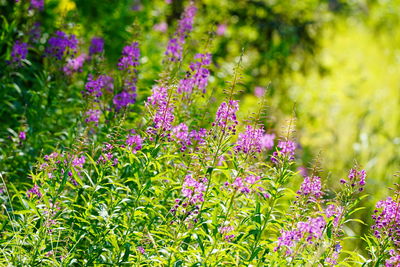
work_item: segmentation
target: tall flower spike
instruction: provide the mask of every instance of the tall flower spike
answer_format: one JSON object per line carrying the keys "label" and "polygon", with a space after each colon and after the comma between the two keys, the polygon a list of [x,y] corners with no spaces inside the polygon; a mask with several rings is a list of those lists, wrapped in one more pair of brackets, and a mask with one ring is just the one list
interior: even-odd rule
{"label": "tall flower spike", "polygon": [[28,52],[28,47],[27,43],[16,41],[14,45],[13,46],[11,54],[12,58],[12,62],[17,64],[19,66],[21,65],[21,61],[25,59],[26,59]]}
{"label": "tall flower spike", "polygon": [[178,28],[175,34],[174,33],[174,38],[170,39],[165,54],[168,58],[169,61],[174,62],[182,60],[183,45],[185,44],[185,40],[187,36],[191,31],[193,27],[193,21],[197,10],[195,6],[191,3],[185,10],[182,15]]}
{"label": "tall flower spike", "polygon": [[118,69],[126,72],[126,76],[124,82],[124,86],[123,91],[116,95],[115,96],[113,101],[115,105],[117,110],[129,105],[135,103],[137,94],[136,91],[136,85],[137,79],[136,75],[138,70],[136,69],[139,64],[140,53],[139,46],[138,42],[133,42],[132,44],[124,47],[122,52],[122,56],[119,60],[118,65]]}
{"label": "tall flower spike", "polygon": [[56,59],[60,60],[66,55],[64,54],[76,53],[78,42],[75,35],[71,35],[69,36],[63,32],[61,31],[57,31],[54,36],[51,37],[48,41],[48,45],[45,51],[46,55],[55,57]]}
{"label": "tall flower spike", "polygon": [[233,135],[234,134],[236,133],[236,127],[238,123],[236,113],[239,109],[239,105],[237,100],[231,100],[227,103],[225,102],[221,103],[221,104],[217,111],[216,116],[215,123],[214,121],[213,126],[216,126],[220,128],[222,132],[227,132]]}

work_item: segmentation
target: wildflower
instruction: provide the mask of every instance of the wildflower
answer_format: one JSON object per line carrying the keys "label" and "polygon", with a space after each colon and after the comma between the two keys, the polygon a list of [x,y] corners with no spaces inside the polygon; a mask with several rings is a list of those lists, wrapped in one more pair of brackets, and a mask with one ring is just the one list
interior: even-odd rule
{"label": "wildflower", "polygon": [[190,71],[187,73],[186,78],[181,80],[177,90],[178,93],[182,93],[184,92],[188,93],[192,93],[193,89],[197,87],[202,93],[205,93],[205,89],[208,83],[208,79],[210,72],[205,66],[209,65],[211,62],[211,54],[197,54],[194,59],[201,59],[198,61],[190,64]]}
{"label": "wildflower", "polygon": [[396,267],[400,266],[400,254],[395,252],[395,250],[391,249],[389,252],[389,253],[391,257],[385,261],[385,267]]}
{"label": "wildflower", "polygon": [[43,10],[44,8],[44,0],[30,0],[31,2],[31,8],[34,8],[38,10]]}
{"label": "wildflower", "polygon": [[325,214],[327,218],[329,218],[334,217],[333,224],[336,227],[340,226],[339,225],[339,221],[342,215],[343,211],[343,207],[334,205],[335,204],[329,204],[325,210]]}
{"label": "wildflower", "polygon": [[227,29],[227,25],[225,24],[219,24],[217,27],[216,34],[219,36],[225,35],[226,29]]}
{"label": "wildflower", "polygon": [[182,188],[181,192],[184,197],[188,198],[189,203],[194,204],[204,202],[204,197],[203,192],[207,191],[206,190],[206,187],[207,179],[205,178],[200,179],[200,181],[198,181],[191,176],[193,175],[187,175],[185,178]]}
{"label": "wildflower", "polygon": [[224,239],[229,242],[236,236],[230,232],[233,232],[234,228],[235,227],[231,226],[227,225],[229,226],[223,226],[218,229],[219,232],[222,236],[223,234]]}
{"label": "wildflower", "polygon": [[274,145],[275,134],[264,134],[261,138],[260,142],[261,144],[261,149],[264,150],[270,150]]}
{"label": "wildflower", "polygon": [[19,132],[18,136],[21,141],[25,140],[26,138],[26,132],[24,131],[20,131],[22,132]]}
{"label": "wildflower", "polygon": [[244,133],[240,133],[238,139],[235,149],[238,153],[240,151],[246,154],[250,154],[257,153],[261,152],[262,146],[261,140],[262,140],[264,132],[264,129],[262,128],[257,129],[252,127],[253,126],[250,125],[246,126],[246,130]]}
{"label": "wildflower", "polygon": [[85,122],[87,123],[91,122],[95,122],[96,124],[100,121],[99,120],[101,113],[101,111],[96,109],[90,109],[85,113],[86,119],[85,117]]}
{"label": "wildflower", "polygon": [[238,101],[234,100],[230,100],[228,103],[224,102],[220,105],[217,111],[216,116],[215,123],[214,121],[213,126],[217,126],[222,129],[222,133],[227,131],[228,133],[235,134],[236,130],[236,126],[238,123],[237,119],[236,114],[239,108]]}
{"label": "wildflower", "polygon": [[315,200],[320,198],[323,194],[321,190],[321,181],[320,177],[316,176],[308,177],[309,176],[305,177],[303,182],[300,188],[301,189],[296,192],[300,196],[305,196],[312,201],[316,201]]}
{"label": "wildflower", "polygon": [[166,32],[168,28],[168,24],[165,22],[161,22],[159,23],[154,25],[153,28],[156,32],[157,31],[164,33]]}
{"label": "wildflower", "polygon": [[283,246],[287,247],[288,250],[285,252],[288,254],[292,254],[291,248],[295,246],[295,244],[301,240],[305,241],[309,244],[313,244],[316,240],[320,239],[323,233],[326,223],[322,216],[315,218],[309,218],[309,220],[304,222],[298,222],[296,229],[288,231],[281,231],[281,235],[278,239],[278,245],[275,249],[275,251],[280,249]]}
{"label": "wildflower", "polygon": [[59,60],[61,60],[66,52],[68,55],[70,52],[75,53],[77,48],[78,42],[75,35],[71,35],[69,36],[65,33],[61,31],[57,31],[54,36],[51,37],[48,41],[48,46],[45,51],[48,56],[52,56]]}
{"label": "wildflower", "polygon": [[147,252],[145,250],[142,246],[138,246],[140,247],[137,247],[137,249],[141,254],[145,254]]}
{"label": "wildflower", "polygon": [[263,97],[265,94],[265,88],[258,86],[256,88],[255,86],[254,95],[257,97]]}
{"label": "wildflower", "polygon": [[26,59],[28,52],[28,47],[27,43],[16,41],[14,45],[13,46],[11,54],[12,58],[11,62],[18,64],[16,65],[21,65],[21,61],[25,59]]}
{"label": "wildflower", "polygon": [[95,80],[91,74],[88,77],[88,81],[85,86],[86,92],[82,93],[87,94],[94,96],[96,98],[102,97],[103,93],[103,92],[107,92],[112,93],[114,88],[113,84],[113,80],[110,76],[104,75],[99,75]]}
{"label": "wildflower", "polygon": [[400,234],[398,230],[400,227],[400,203],[395,201],[390,197],[385,200],[379,201],[376,205],[376,209],[372,217],[375,222],[373,226],[371,227],[374,231],[375,236],[379,238],[383,236],[389,236],[394,241],[400,245]]}
{"label": "wildflower", "polygon": [[122,52],[122,56],[119,60],[118,65],[118,69],[121,70],[126,70],[130,71],[129,68],[132,67],[137,67],[139,64],[139,59],[140,55],[139,44],[136,42],[131,43],[133,44],[124,47]]}
{"label": "wildflower", "polygon": [[167,88],[163,87],[159,87],[157,86],[152,89],[152,95],[148,97],[147,102],[148,103],[154,106],[160,105],[161,103],[166,101],[168,97],[168,93]]}
{"label": "wildflower", "polygon": [[180,61],[182,57],[183,46],[185,42],[185,39],[192,29],[194,17],[196,13],[197,9],[192,4],[187,7],[183,13],[181,20],[179,22],[178,28],[174,38],[170,39],[165,54],[168,58],[169,61],[173,62]]}
{"label": "wildflower", "polygon": [[40,189],[38,185],[36,183],[33,188],[29,189],[27,192],[27,197],[30,198],[36,195],[39,198],[43,197],[42,196],[42,194],[39,189]]}
{"label": "wildflower", "polygon": [[136,99],[136,95],[137,96],[135,92],[129,92],[123,91],[120,93],[115,95],[113,99],[113,102],[117,110],[121,110],[120,109],[129,105],[135,103]]}
{"label": "wildflower", "polygon": [[165,55],[169,57],[169,60],[173,62],[178,61],[179,61],[182,59],[182,55],[183,49],[181,42],[176,38],[171,38],[173,39],[170,39],[167,46],[167,51],[166,49]]}
{"label": "wildflower", "polygon": [[103,52],[104,46],[104,39],[99,37],[96,37],[92,38],[90,47],[89,48],[89,55],[91,56],[95,54],[101,54]]}
{"label": "wildflower", "polygon": [[296,146],[295,142],[291,141],[292,140],[289,140],[285,141],[279,141],[278,146],[279,151],[275,151],[272,156],[271,158],[272,162],[277,163],[278,161],[278,157],[281,156],[285,159],[292,161],[294,160],[294,157]]}
{"label": "wildflower", "polygon": [[66,64],[63,69],[64,73],[68,75],[72,75],[75,72],[81,72],[82,70],[83,63],[84,63],[87,57],[86,54],[82,54],[77,57],[68,59]]}
{"label": "wildflower", "polygon": [[143,140],[140,135],[129,135],[126,140],[126,144],[132,148],[132,152],[135,153],[139,150],[143,148],[142,147]]}
{"label": "wildflower", "polygon": [[363,191],[364,188],[363,188],[366,183],[365,181],[366,177],[366,171],[364,170],[357,170],[356,166],[355,168],[350,169],[348,176],[349,181],[342,179],[339,181],[343,184],[347,184],[348,181],[349,183],[348,185],[353,188],[358,188],[358,191]]}
{"label": "wildflower", "polygon": [[83,168],[83,164],[85,163],[85,156],[82,155],[81,157],[78,156],[74,158],[72,162],[72,166],[77,167]]}

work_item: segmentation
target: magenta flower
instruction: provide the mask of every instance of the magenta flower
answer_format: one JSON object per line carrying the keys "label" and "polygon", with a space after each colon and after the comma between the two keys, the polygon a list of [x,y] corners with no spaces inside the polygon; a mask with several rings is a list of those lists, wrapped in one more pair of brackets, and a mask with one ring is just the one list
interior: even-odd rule
{"label": "magenta flower", "polygon": [[177,90],[178,93],[186,93],[191,94],[194,88],[197,88],[203,93],[207,92],[205,90],[208,83],[208,78],[210,74],[209,70],[204,67],[211,63],[211,54],[197,54],[194,59],[199,59],[199,61],[190,63],[190,72],[187,72],[186,78],[181,80]]}
{"label": "magenta flower", "polygon": [[227,29],[227,25],[225,24],[219,24],[217,27],[216,34],[220,36],[225,35],[226,29]]}
{"label": "magenta flower", "polygon": [[207,179],[205,178],[200,179],[200,181],[198,181],[191,176],[193,175],[187,175],[185,178],[182,188],[181,192],[184,197],[188,199],[189,203],[194,204],[204,202],[204,197],[203,193],[206,191],[206,187]]}
{"label": "magenta flower", "polygon": [[98,98],[102,96],[104,92],[107,92],[112,93],[114,88],[113,81],[113,80],[110,76],[104,75],[99,75],[95,80],[91,74],[89,74],[88,79],[88,81],[85,86],[86,91],[83,92],[83,94],[88,94],[96,98]]}
{"label": "magenta flower", "polygon": [[42,192],[41,194],[40,189],[38,185],[36,183],[33,188],[29,189],[27,192],[27,197],[30,198],[36,196],[39,198],[43,197],[42,196]]}
{"label": "magenta flower", "polygon": [[264,150],[269,150],[273,148],[274,144],[275,134],[264,134],[261,139],[260,141],[261,145],[261,149]]}
{"label": "magenta flower", "polygon": [[142,149],[143,141],[143,140],[140,135],[129,135],[126,140],[126,144],[132,149],[132,153],[136,153],[137,151]]}
{"label": "magenta flower", "polygon": [[24,131],[20,131],[22,132],[19,132],[18,136],[21,141],[26,140],[26,132]]}
{"label": "magenta flower", "polygon": [[265,94],[265,88],[261,87],[257,86],[259,87],[255,87],[254,94],[256,97],[263,97]]}
{"label": "magenta flower", "polygon": [[301,189],[296,192],[300,196],[306,197],[311,201],[315,201],[315,200],[320,198],[323,194],[321,190],[321,181],[320,177],[316,176],[308,177],[309,176],[305,177],[303,182],[300,188]]}
{"label": "magenta flower", "polygon": [[236,114],[239,108],[239,105],[237,100],[231,100],[227,103],[225,102],[221,103],[221,104],[217,111],[216,116],[215,123],[214,121],[213,126],[218,126],[223,132],[227,132],[233,134],[235,134],[236,130],[236,127],[238,123],[237,119]]}
{"label": "magenta flower", "polygon": [[249,154],[260,153],[262,148],[262,144],[261,141],[263,137],[264,131],[263,127],[258,129],[252,127],[251,125],[248,125],[245,132],[239,134],[238,140],[235,147],[235,151],[240,152],[240,151],[246,154]]}
{"label": "magenta flower", "polygon": [[86,54],[82,54],[77,57],[68,59],[66,64],[63,68],[63,70],[66,75],[71,75],[76,72],[81,72],[82,70],[83,65],[87,57],[87,55]]}

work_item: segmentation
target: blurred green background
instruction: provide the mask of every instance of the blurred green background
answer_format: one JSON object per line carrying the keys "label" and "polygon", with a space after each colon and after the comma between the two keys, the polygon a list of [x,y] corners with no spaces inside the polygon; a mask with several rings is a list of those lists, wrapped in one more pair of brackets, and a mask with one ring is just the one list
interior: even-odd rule
{"label": "blurred green background", "polygon": [[[280,133],[282,125],[292,117],[296,118],[296,139],[301,147],[298,158],[299,166],[311,167],[311,163],[318,157],[327,190],[334,191],[341,178],[345,177],[355,160],[367,170],[368,176],[366,191],[371,195],[364,204],[368,207],[362,215],[368,221],[375,202],[389,195],[389,188],[399,180],[394,174],[399,170],[400,122],[400,74],[400,0],[303,0],[258,0],[200,0],[195,2],[198,9],[194,30],[187,44],[184,62],[188,63],[194,53],[212,52],[214,63],[208,89],[214,90],[217,97],[222,95],[222,89],[231,78],[233,67],[243,52],[241,87],[238,96],[241,100],[241,119],[245,119],[258,108],[259,98],[253,94],[256,86],[267,88],[265,124],[270,132]],[[15,2],[10,0],[0,0],[0,12],[2,19],[0,46],[0,133],[1,171],[10,180],[25,179],[27,172],[32,169],[38,156],[49,152],[56,146],[70,146],[74,139],[71,129],[83,106],[79,91],[84,87],[85,77],[77,75],[62,84],[56,84],[59,102],[68,101],[69,106],[55,105],[50,109],[39,100],[47,94],[38,94],[44,88],[39,79],[17,79],[4,71],[14,41],[21,33],[21,25],[29,24],[32,16],[17,16]],[[188,1],[172,0],[169,5],[166,1],[114,0],[46,0],[45,9],[38,17],[47,33],[60,29],[79,36],[82,50],[88,48],[90,37],[104,36],[107,63],[105,67],[112,74],[124,44],[139,39],[142,55],[139,76],[139,101],[145,100],[163,68],[162,58],[168,39],[173,35],[179,17]],[[40,55],[49,36],[45,34],[37,51],[33,51],[32,68],[21,71],[23,77],[34,77],[33,72],[42,66]],[[27,128],[28,138],[23,147],[15,142],[17,131]],[[160,25],[168,26],[165,33],[160,30]]]}

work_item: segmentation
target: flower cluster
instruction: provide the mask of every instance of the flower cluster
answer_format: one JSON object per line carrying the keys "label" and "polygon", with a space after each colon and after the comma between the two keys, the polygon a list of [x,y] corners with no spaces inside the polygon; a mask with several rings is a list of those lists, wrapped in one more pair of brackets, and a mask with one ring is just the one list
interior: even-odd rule
{"label": "flower cluster", "polygon": [[[242,177],[237,177],[232,184],[230,184],[227,182],[224,183],[224,186],[228,188],[231,188],[236,191],[242,193],[247,194],[255,190],[252,188],[261,178],[260,176],[250,175],[243,179]],[[259,187],[260,191],[262,191],[261,187],[260,189]]]}
{"label": "flower cluster", "polygon": [[214,121],[213,126],[218,126],[224,134],[226,132],[233,135],[236,133],[236,127],[238,123],[236,113],[239,109],[239,105],[237,100],[230,100],[228,103],[224,102],[222,102],[217,111],[216,116],[215,123]]}
{"label": "flower cluster", "polygon": [[182,188],[181,193],[185,198],[187,198],[189,203],[191,204],[195,204],[200,203],[204,201],[204,193],[206,190],[207,179],[205,178],[200,178],[199,181],[198,181],[191,176],[193,175],[187,175],[185,178]]}
{"label": "flower cluster", "polygon": [[323,194],[321,190],[321,178],[317,176],[315,176],[307,177],[309,176],[305,177],[303,182],[301,185],[300,190],[297,191],[298,197],[306,197],[308,201],[314,202],[315,200],[320,198]]}
{"label": "flower cluster", "polygon": [[186,8],[179,23],[177,31],[174,38],[170,39],[165,54],[168,58],[168,60],[173,62],[180,61],[182,58],[183,47],[186,38],[192,29],[193,25],[193,21],[197,10],[195,6],[192,4]]}
{"label": "flower cluster", "polygon": [[334,218],[333,221],[333,225],[336,227],[340,226],[339,225],[339,223],[343,213],[343,207],[333,204],[331,204],[327,206],[325,210],[325,214],[327,218]]}
{"label": "flower cluster", "polygon": [[83,53],[75,58],[70,58],[68,59],[66,64],[63,68],[64,73],[67,75],[71,75],[76,72],[81,72],[84,63],[87,58],[87,55]]}
{"label": "flower cluster", "polygon": [[21,61],[25,59],[26,59],[28,52],[28,44],[23,42],[18,41],[17,40],[13,46],[11,54],[12,58],[12,62],[17,64],[18,66],[21,65]]}
{"label": "flower cluster", "polygon": [[133,153],[136,153],[137,151],[142,149],[143,140],[141,136],[139,135],[128,135],[127,140],[126,138],[126,143],[131,149]]}
{"label": "flower cluster", "polygon": [[208,83],[208,78],[210,74],[209,70],[205,67],[211,63],[211,54],[198,54],[194,57],[200,61],[194,62],[190,64],[190,71],[187,71],[186,78],[181,80],[177,89],[177,92],[180,94],[184,93],[188,94],[192,93],[194,88],[196,88],[203,93],[207,92],[206,91],[206,87]]}
{"label": "flower cluster", "polygon": [[394,250],[393,249],[389,251],[391,257],[385,261],[385,267],[396,267],[400,266],[400,254]]}
{"label": "flower cluster", "polygon": [[184,123],[182,123],[177,126],[173,127],[171,131],[171,138],[176,141],[181,145],[180,149],[182,152],[186,150],[188,146],[192,145],[193,143],[197,143],[197,145],[201,145],[205,143],[204,137],[205,137],[207,133],[206,129],[201,129],[198,131],[195,130],[189,131],[188,126]]}
{"label": "flower cluster", "polygon": [[110,76],[104,75],[99,75],[96,80],[95,78],[94,80],[93,75],[89,74],[88,79],[88,81],[85,86],[86,91],[83,92],[83,94],[87,94],[92,96],[96,98],[98,98],[102,96],[104,92],[107,92],[112,93],[113,91],[113,80]]}
{"label": "flower cluster", "polygon": [[375,223],[372,228],[376,237],[381,238],[386,236],[391,238],[400,247],[400,202],[393,200],[390,196],[385,200],[380,201],[376,204],[376,208],[374,211],[375,214],[371,217],[374,219]]}
{"label": "flower cluster", "polygon": [[273,148],[274,144],[275,134],[264,134],[260,141],[261,145],[261,149],[264,150],[269,150]]}
{"label": "flower cluster", "polygon": [[36,196],[39,198],[43,197],[42,196],[42,194],[38,185],[36,183],[33,188],[29,189],[27,192],[27,197],[30,198]]}
{"label": "flower cluster", "polygon": [[59,60],[63,58],[65,54],[69,55],[71,52],[72,54],[76,53],[78,42],[75,35],[71,35],[69,36],[65,33],[61,31],[57,31],[54,36],[51,37],[48,41],[48,46],[45,51],[48,56],[52,56]]}
{"label": "flower cluster", "polygon": [[90,47],[89,48],[89,56],[92,56],[96,54],[101,54],[103,52],[104,46],[104,39],[99,37],[96,37],[92,38]]}
{"label": "flower cluster", "polygon": [[302,222],[298,222],[296,229],[288,231],[281,231],[281,235],[278,239],[278,245],[274,250],[278,250],[282,247],[286,247],[287,249],[285,253],[289,255],[293,253],[292,249],[296,244],[302,240],[309,244],[313,244],[316,240],[320,239],[323,233],[326,223],[323,217],[320,216],[316,218],[311,218],[307,221]]}
{"label": "flower cluster", "polygon": [[159,87],[157,86],[152,89],[152,94],[147,100],[147,105],[154,109],[153,120],[154,125],[154,129],[150,129],[148,133],[156,134],[157,130],[162,131],[161,136],[165,136],[169,135],[168,131],[170,131],[172,127],[172,123],[174,120],[175,116],[173,115],[174,107],[170,98],[168,94],[168,89],[165,87]]}
{"label": "flower cluster", "polygon": [[137,42],[133,42],[132,44],[124,47],[123,49],[122,56],[119,60],[118,65],[118,69],[127,72],[126,76],[124,80],[124,86],[123,91],[115,95],[113,101],[115,105],[117,110],[118,110],[131,104],[135,103],[137,94],[136,93],[136,83],[137,79],[136,75],[137,71],[136,67],[139,65],[139,61],[140,53],[139,46]]}
{"label": "flower cluster", "polygon": [[283,157],[283,159],[287,160],[292,161],[294,160],[294,156],[296,148],[296,143],[290,140],[285,140],[287,141],[279,141],[278,146],[277,146],[279,150],[274,152],[271,158],[272,162],[276,163],[279,161],[279,157]]}
{"label": "flower cluster", "polygon": [[234,239],[235,235],[232,232],[234,231],[234,227],[229,225],[227,226],[223,226],[218,229],[219,232],[222,236],[223,234],[224,239],[229,242],[233,239]]}
{"label": "flower cluster", "polygon": [[366,173],[366,171],[364,170],[357,170],[357,168],[352,168],[349,172],[349,173],[348,177],[349,181],[344,180],[346,179],[342,179],[339,181],[343,184],[347,184],[352,188],[358,188],[359,191],[363,191],[365,183]]}
{"label": "flower cluster", "polygon": [[110,143],[105,143],[103,148],[102,149],[103,154],[100,155],[97,161],[97,163],[101,163],[106,164],[107,162],[111,162],[113,166],[116,166],[118,163],[118,157],[116,156],[112,153],[113,145],[109,144]]}
{"label": "flower cluster", "polygon": [[246,154],[249,154],[260,153],[262,149],[262,140],[264,132],[264,128],[254,128],[250,125],[246,125],[246,131],[242,133],[239,134],[238,140],[236,144],[235,149],[236,152],[240,152],[240,151]]}

